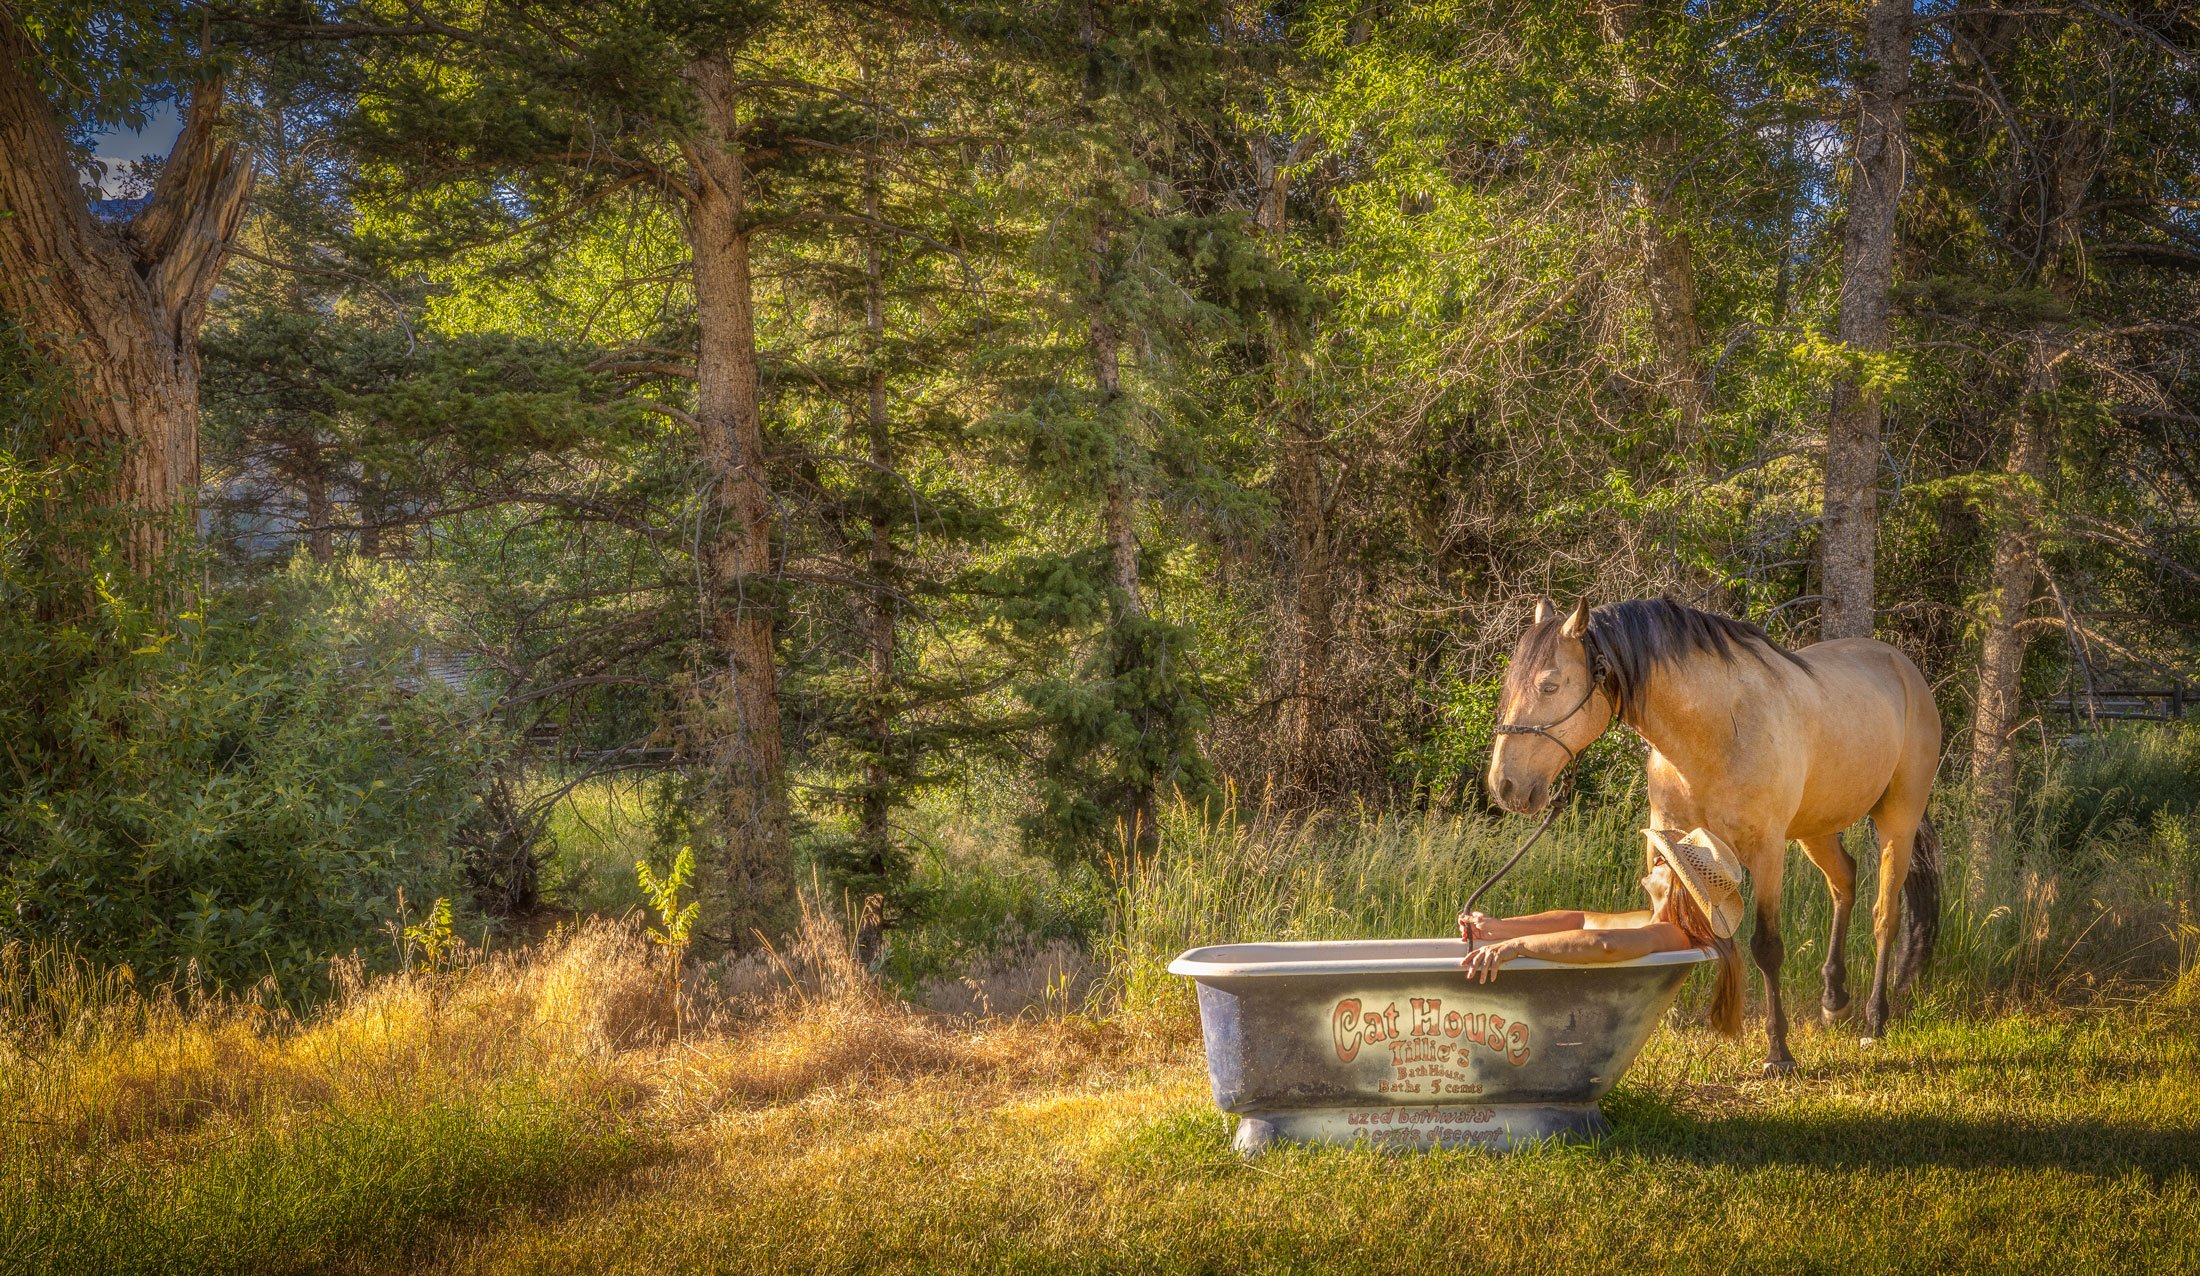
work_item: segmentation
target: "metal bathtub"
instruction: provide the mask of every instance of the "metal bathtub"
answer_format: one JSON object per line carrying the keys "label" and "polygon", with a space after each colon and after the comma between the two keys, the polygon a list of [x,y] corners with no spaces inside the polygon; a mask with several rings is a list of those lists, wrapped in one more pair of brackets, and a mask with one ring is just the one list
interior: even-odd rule
{"label": "metal bathtub", "polygon": [[1524,958],[1507,962],[1491,984],[1468,983],[1459,967],[1468,946],[1455,940],[1378,940],[1219,945],[1188,950],[1171,962],[1169,972],[1195,980],[1213,1095],[1219,1107],[1240,1117],[1234,1144],[1250,1154],[1279,1139],[1309,1143],[1367,1143],[1400,1147],[1471,1146],[1506,1148],[1547,1137],[1592,1137],[1608,1128],[1597,1104],[1631,1064],[1697,964],[1715,957],[1708,948],[1662,953],[1627,962],[1579,966]]}

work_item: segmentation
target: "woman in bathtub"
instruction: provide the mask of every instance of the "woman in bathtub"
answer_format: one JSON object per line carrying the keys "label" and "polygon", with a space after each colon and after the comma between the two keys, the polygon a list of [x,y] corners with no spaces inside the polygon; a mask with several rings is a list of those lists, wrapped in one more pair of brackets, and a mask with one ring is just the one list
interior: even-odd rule
{"label": "woman in bathtub", "polygon": [[1470,981],[1491,982],[1503,964],[1515,956],[1577,964],[1620,962],[1659,952],[1708,947],[1717,954],[1718,970],[1710,1017],[1712,1028],[1729,1036],[1739,1033],[1742,1008],[1741,974],[1734,934],[1742,917],[1741,866],[1731,848],[1707,830],[1697,829],[1682,837],[1666,830],[1644,830],[1650,846],[1650,869],[1641,880],[1650,908],[1621,914],[1559,909],[1512,918],[1491,918],[1480,913],[1460,915],[1460,938],[1476,946],[1462,963]]}

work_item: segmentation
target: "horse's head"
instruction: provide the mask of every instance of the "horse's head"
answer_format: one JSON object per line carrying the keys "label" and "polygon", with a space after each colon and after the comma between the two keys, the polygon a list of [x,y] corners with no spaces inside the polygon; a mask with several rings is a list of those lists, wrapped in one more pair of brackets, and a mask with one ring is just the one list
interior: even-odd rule
{"label": "horse's head", "polygon": [[1487,777],[1490,795],[1499,806],[1514,813],[1536,813],[1550,802],[1558,775],[1571,760],[1604,732],[1613,720],[1614,706],[1596,682],[1588,640],[1589,609],[1585,600],[1562,620],[1556,604],[1547,598],[1538,602],[1534,623],[1522,634],[1512,658],[1498,706],[1498,723],[1518,729],[1495,735]]}

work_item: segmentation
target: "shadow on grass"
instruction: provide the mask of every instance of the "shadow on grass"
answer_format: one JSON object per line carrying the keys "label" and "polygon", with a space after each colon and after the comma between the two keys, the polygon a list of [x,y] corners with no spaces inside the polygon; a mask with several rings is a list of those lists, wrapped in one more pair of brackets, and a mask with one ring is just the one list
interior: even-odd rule
{"label": "shadow on grass", "polygon": [[2200,1128],[2159,1128],[2099,1121],[1977,1120],[1928,1114],[1887,1115],[1834,1112],[1819,1114],[1753,1113],[1700,1117],[1674,1108],[1654,1097],[1638,1093],[1606,1101],[1616,1129],[1604,1145],[1612,1153],[1678,1158],[1702,1164],[1736,1167],[1783,1165],[1836,1170],[1940,1167],[1966,1170],[2051,1168],[2086,1175],[2117,1176],[2137,1172],[2155,1184],[2200,1174]]}
{"label": "shadow on grass", "polygon": [[585,1113],[545,1101],[482,1109],[434,1105],[331,1114],[295,1130],[263,1129],[199,1157],[128,1155],[90,1166],[68,1163],[10,1165],[19,1175],[0,1194],[0,1270],[61,1273],[216,1272],[283,1273],[375,1268],[425,1255],[454,1236],[523,1219],[555,1218],[590,1194],[665,1158],[665,1148],[602,1128]]}

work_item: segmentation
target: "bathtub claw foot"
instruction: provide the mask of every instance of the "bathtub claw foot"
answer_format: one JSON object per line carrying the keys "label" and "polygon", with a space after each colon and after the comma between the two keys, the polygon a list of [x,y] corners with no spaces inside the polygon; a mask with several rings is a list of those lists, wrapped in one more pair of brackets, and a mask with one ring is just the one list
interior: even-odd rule
{"label": "bathtub claw foot", "polygon": [[1259,1156],[1277,1139],[1277,1129],[1273,1122],[1265,1118],[1253,1116],[1242,1116],[1238,1122],[1232,1145],[1234,1151],[1244,1157]]}

